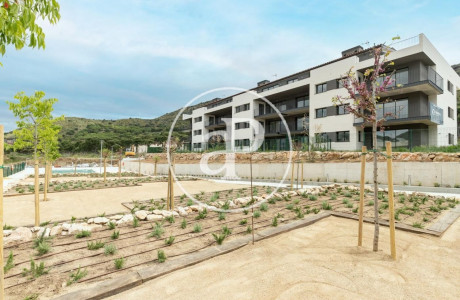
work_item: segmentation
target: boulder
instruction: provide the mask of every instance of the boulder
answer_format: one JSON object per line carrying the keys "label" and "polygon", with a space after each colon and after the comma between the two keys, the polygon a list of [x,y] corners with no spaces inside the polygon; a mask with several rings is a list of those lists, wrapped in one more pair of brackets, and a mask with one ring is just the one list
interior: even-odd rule
{"label": "boulder", "polygon": [[28,241],[32,239],[32,233],[30,229],[25,227],[18,227],[8,236],[4,238],[4,245],[6,246],[13,243],[17,242],[21,242]]}
{"label": "boulder", "polygon": [[179,214],[179,215],[184,217],[188,215],[187,211],[182,207],[178,207],[177,210]]}
{"label": "boulder", "polygon": [[148,212],[144,210],[140,210],[135,212],[135,216],[140,220],[145,220],[147,218]]}
{"label": "boulder", "polygon": [[68,231],[70,228],[72,224],[67,223],[63,223],[62,225],[62,229],[66,231]]}
{"label": "boulder", "polygon": [[94,224],[105,224],[109,222],[110,220],[108,218],[102,217],[98,217],[94,218]]}
{"label": "boulder", "polygon": [[89,218],[91,219],[88,219],[87,223],[90,224],[94,223],[94,218]]}
{"label": "boulder", "polygon": [[150,214],[151,215],[147,215],[146,219],[149,221],[158,221],[163,219],[163,216],[162,215]]}
{"label": "boulder", "polygon": [[13,231],[14,230],[3,230],[3,236],[5,237],[10,235]]}
{"label": "boulder", "polygon": [[43,235],[44,238],[45,236],[45,238],[50,236],[50,229],[46,227],[43,227],[38,231],[37,236],[39,236],[39,237]]}
{"label": "boulder", "polygon": [[128,222],[132,222],[134,218],[132,214],[127,214],[125,215],[115,223],[120,224]]}
{"label": "boulder", "polygon": [[58,226],[53,226],[50,231],[50,236],[55,236],[61,234],[62,230],[62,226],[60,225],[56,225]]}
{"label": "boulder", "polygon": [[111,220],[119,220],[124,216],[122,215],[115,215],[108,218]]}

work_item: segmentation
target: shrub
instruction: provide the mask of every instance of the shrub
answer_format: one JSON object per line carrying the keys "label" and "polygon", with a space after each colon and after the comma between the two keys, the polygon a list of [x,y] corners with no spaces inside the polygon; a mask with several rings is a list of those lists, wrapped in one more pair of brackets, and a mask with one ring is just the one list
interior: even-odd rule
{"label": "shrub", "polygon": [[167,258],[163,250],[158,250],[157,255],[158,261],[159,263],[163,263],[165,262]]}
{"label": "shrub", "polygon": [[226,218],[226,214],[222,212],[219,212],[218,219],[219,221],[227,219]]}
{"label": "shrub", "polygon": [[337,195],[335,194],[331,194],[330,200],[336,200],[337,199]]}
{"label": "shrub", "polygon": [[412,224],[413,227],[418,228],[423,228],[423,225],[421,223],[415,222]]}
{"label": "shrub", "polygon": [[226,235],[230,235],[232,231],[226,226],[226,225],[222,227],[222,233]]}
{"label": "shrub", "polygon": [[309,200],[312,201],[316,201],[317,200],[317,196],[313,195],[309,195]]}
{"label": "shrub", "polygon": [[240,221],[239,224],[242,225],[246,225],[247,223],[247,219],[244,219]]}
{"label": "shrub", "polygon": [[247,234],[248,234],[252,233],[252,229],[251,226],[247,226],[246,233]]}
{"label": "shrub", "polygon": [[161,238],[164,232],[163,226],[159,223],[156,222],[154,227],[152,226],[153,231],[149,234],[149,237],[152,237]]}
{"label": "shrub", "polygon": [[181,223],[181,228],[184,229],[187,227],[187,222],[185,218],[184,218]]}
{"label": "shrub", "polygon": [[165,218],[170,224],[175,223],[175,220],[174,215],[171,215]]}
{"label": "shrub", "polygon": [[246,215],[247,215],[249,211],[246,209],[242,211],[244,212],[243,213]]}
{"label": "shrub", "polygon": [[320,210],[318,208],[314,208],[311,210],[315,213],[313,214],[318,214]]}
{"label": "shrub", "polygon": [[286,204],[286,209],[291,210],[293,210],[294,206],[293,204],[288,204],[287,206]]}
{"label": "shrub", "polygon": [[104,246],[104,254],[107,255],[113,255],[115,254],[117,250],[115,245],[111,244],[109,244]]}
{"label": "shrub", "polygon": [[14,265],[13,257],[13,253],[11,250],[7,259],[7,261],[4,267],[4,272],[5,274],[16,265]]}
{"label": "shrub", "polygon": [[352,211],[353,213],[357,213],[358,211],[358,207],[354,208]]}
{"label": "shrub", "polygon": [[254,218],[259,218],[261,216],[261,212],[258,210],[254,212]]}
{"label": "shrub", "polygon": [[86,230],[84,230],[76,234],[76,238],[80,238],[89,237],[91,236],[91,232]]}
{"label": "shrub", "polygon": [[370,200],[367,204],[367,206],[371,206],[374,205],[374,201]]}
{"label": "shrub", "polygon": [[214,233],[212,233],[212,235],[219,246],[220,245],[221,245],[226,237],[227,235],[222,233],[218,235]]}
{"label": "shrub", "polygon": [[38,243],[37,249],[36,247],[38,253],[36,254],[40,256],[45,254],[48,253],[51,248],[49,244],[45,241]]}
{"label": "shrub", "polygon": [[322,209],[325,210],[331,210],[332,208],[328,202],[324,201],[322,203]]}
{"label": "shrub", "polygon": [[207,210],[205,207],[203,210],[199,212],[198,216],[195,218],[196,220],[205,219],[207,216]]}
{"label": "shrub", "polygon": [[434,187],[440,187],[440,184],[436,182],[434,183]]}
{"label": "shrub", "polygon": [[345,197],[350,198],[352,197],[352,194],[349,192],[345,192],[344,195]]}
{"label": "shrub", "polygon": [[274,227],[277,227],[278,225],[278,218],[275,216],[272,221],[272,224],[270,224]]}
{"label": "shrub", "polygon": [[139,219],[136,217],[134,217],[133,220],[133,226],[134,228],[139,227]]}
{"label": "shrub", "polygon": [[202,231],[202,227],[201,224],[198,223],[194,225],[193,231],[194,233],[198,233]]}
{"label": "shrub", "polygon": [[125,263],[125,261],[124,257],[120,257],[122,258],[118,258],[114,260],[114,264],[116,269],[122,269]]}
{"label": "shrub", "polygon": [[165,240],[165,244],[168,246],[172,245],[175,239],[175,237],[173,236],[171,236]]}
{"label": "shrub", "polygon": [[349,208],[353,208],[354,204],[353,206],[353,203],[350,203],[346,204],[346,207]]}
{"label": "shrub", "polygon": [[37,265],[33,259],[31,259],[30,265],[30,269],[24,268],[22,274],[24,276],[30,275],[30,278],[37,278],[49,272],[49,269],[45,269],[45,265],[44,262],[39,262],[41,263]]}
{"label": "shrub", "polygon": [[111,236],[111,239],[114,240],[119,238],[119,236],[120,232],[118,231],[114,231]]}
{"label": "shrub", "polygon": [[262,203],[260,207],[260,210],[265,212],[268,211],[268,207],[267,203]]}
{"label": "shrub", "polygon": [[87,272],[88,273],[86,269],[83,270],[79,267],[76,272],[74,272],[70,274],[70,278],[67,281],[67,286],[69,286],[84,277],[87,276]]}
{"label": "shrub", "polygon": [[100,240],[98,241],[92,242],[88,242],[87,245],[88,250],[96,250],[104,247],[105,243]]}
{"label": "shrub", "polygon": [[186,205],[188,206],[192,206],[193,204],[193,200],[189,199],[189,201],[188,199]]}
{"label": "shrub", "polygon": [[115,229],[116,225],[114,222],[110,221],[107,225],[110,230],[111,230]]}

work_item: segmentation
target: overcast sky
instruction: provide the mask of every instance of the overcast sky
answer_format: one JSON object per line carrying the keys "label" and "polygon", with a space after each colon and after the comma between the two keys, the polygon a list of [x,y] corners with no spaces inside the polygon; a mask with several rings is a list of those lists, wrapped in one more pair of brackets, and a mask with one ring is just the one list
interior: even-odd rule
{"label": "overcast sky", "polygon": [[47,46],[45,50],[30,49],[16,50],[10,46],[5,56],[0,58],[3,65],[0,69],[0,121],[9,131],[15,127],[14,119],[4,102],[20,91],[30,94],[37,90],[43,90],[48,97],[59,98],[55,114],[102,119],[113,119],[134,117],[153,118],[181,107],[197,95],[211,89],[227,86],[251,88],[262,79],[272,80],[322,63],[339,57],[341,51],[366,42],[372,44],[388,41],[398,34],[403,40],[423,32],[450,64],[460,63],[460,4],[458,0],[446,1],[401,0],[397,1],[268,1],[173,1],[60,0],[62,20],[54,26],[44,25]]}

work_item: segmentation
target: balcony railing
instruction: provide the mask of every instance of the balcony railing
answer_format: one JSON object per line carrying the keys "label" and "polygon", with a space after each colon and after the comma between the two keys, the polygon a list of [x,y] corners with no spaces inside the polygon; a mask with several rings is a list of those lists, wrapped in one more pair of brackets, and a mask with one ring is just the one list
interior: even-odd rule
{"label": "balcony railing", "polygon": [[389,47],[396,49],[394,50],[399,50],[413,46],[418,45],[419,43],[419,35],[412,37],[402,40],[396,42],[389,45]]}
{"label": "balcony railing", "polygon": [[217,120],[213,121],[209,121],[205,122],[205,127],[212,126],[225,125],[225,122],[222,120]]}
{"label": "balcony railing", "polygon": [[428,67],[428,80],[434,84],[439,88],[442,90],[443,90],[443,79],[432,67]]}
{"label": "balcony railing", "polygon": [[[305,105],[303,106],[296,107],[292,105],[284,104],[286,105],[280,104],[282,105],[278,104],[276,106],[279,111],[279,112],[283,113],[284,112],[288,112],[309,108],[309,101],[306,101]],[[259,110],[259,108],[255,108],[254,110],[254,114],[256,117],[261,116],[273,114],[277,113],[276,112],[271,106],[267,106],[264,110]]]}

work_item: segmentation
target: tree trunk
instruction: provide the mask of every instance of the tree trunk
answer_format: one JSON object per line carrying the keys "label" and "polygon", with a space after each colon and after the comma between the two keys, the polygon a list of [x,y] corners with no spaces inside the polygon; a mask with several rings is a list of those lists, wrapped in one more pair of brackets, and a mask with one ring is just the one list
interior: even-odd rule
{"label": "tree trunk", "polygon": [[39,226],[40,222],[39,205],[39,165],[37,152],[38,138],[38,131],[37,124],[35,124],[34,143],[34,169],[35,175],[34,182],[35,210],[35,227]]}
{"label": "tree trunk", "polygon": [[374,155],[373,159],[374,167],[373,177],[374,183],[374,232],[373,247],[373,251],[378,251],[379,231],[379,222],[378,217],[379,219],[378,200],[378,177],[377,170],[378,172],[377,155],[378,155],[377,150],[377,125],[375,120],[373,123],[372,134]]}
{"label": "tree trunk", "polygon": [[118,164],[118,177],[121,178],[121,159],[119,159]]}
{"label": "tree trunk", "polygon": [[154,176],[157,176],[157,160],[155,160],[154,167]]}
{"label": "tree trunk", "polygon": [[48,172],[49,172],[48,168],[47,161],[45,161],[45,168],[44,185],[44,201],[47,201],[48,183]]}

